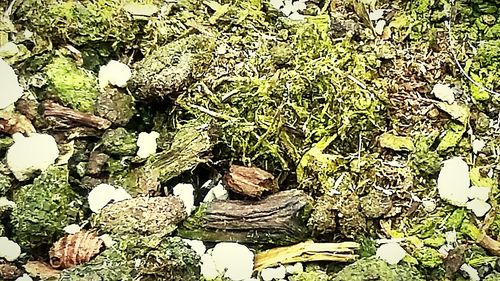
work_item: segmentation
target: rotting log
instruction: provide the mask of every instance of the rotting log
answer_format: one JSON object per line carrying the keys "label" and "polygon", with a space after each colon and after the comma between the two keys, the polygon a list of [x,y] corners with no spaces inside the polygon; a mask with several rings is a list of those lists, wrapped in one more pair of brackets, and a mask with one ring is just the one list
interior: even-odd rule
{"label": "rotting log", "polygon": [[288,190],[271,195],[259,201],[226,200],[209,202],[200,206],[194,215],[187,219],[178,230],[178,235],[184,238],[215,242],[227,241],[232,242],[283,245],[289,245],[306,240],[311,233],[305,225],[311,211],[312,201],[302,190]]}

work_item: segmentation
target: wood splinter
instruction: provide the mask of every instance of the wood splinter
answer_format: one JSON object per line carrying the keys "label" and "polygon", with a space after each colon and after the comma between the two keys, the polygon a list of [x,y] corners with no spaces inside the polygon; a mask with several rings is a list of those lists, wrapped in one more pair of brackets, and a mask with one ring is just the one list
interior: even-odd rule
{"label": "wood splinter", "polygon": [[51,101],[45,101],[41,104],[44,110],[44,116],[49,117],[57,117],[69,122],[99,129],[106,129],[111,126],[112,122],[106,119],[93,115],[85,113],[80,112],[63,106]]}

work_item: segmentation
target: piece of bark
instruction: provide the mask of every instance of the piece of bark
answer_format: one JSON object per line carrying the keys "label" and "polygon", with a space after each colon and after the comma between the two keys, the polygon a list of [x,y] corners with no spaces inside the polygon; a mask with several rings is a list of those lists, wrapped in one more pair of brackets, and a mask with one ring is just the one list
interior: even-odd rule
{"label": "piece of bark", "polygon": [[87,168],[87,173],[90,175],[96,175],[101,173],[110,157],[109,155],[103,153],[97,152],[91,152],[89,158],[89,160]]}
{"label": "piece of bark", "polygon": [[63,106],[51,101],[44,101],[42,104],[44,116],[49,117],[54,117],[59,118],[66,122],[70,125],[82,125],[99,129],[106,129],[110,127],[112,123],[108,120],[97,116],[85,113],[80,112],[67,107]]}
{"label": "piece of bark", "polygon": [[312,241],[307,241],[295,245],[270,249],[259,253],[255,257],[254,271],[259,271],[265,268],[275,266],[279,264],[287,264],[299,262],[326,261],[348,262],[354,260],[358,257],[355,253],[355,250],[359,249],[359,244],[355,242],[327,243],[316,243]]}
{"label": "piece of bark", "polygon": [[4,263],[0,263],[0,280],[14,280],[20,276],[22,275],[22,271],[14,264],[12,263],[6,262]]}
{"label": "piece of bark", "polygon": [[217,242],[225,241],[247,243],[283,245],[289,245],[306,240],[310,233],[306,225],[312,205],[311,199],[301,190],[288,190],[271,195],[259,201],[226,200],[210,202],[199,207],[195,214],[186,220],[178,231],[178,235],[185,238]]}
{"label": "piece of bark", "polygon": [[251,197],[259,197],[266,193],[276,193],[279,189],[277,182],[273,175],[257,167],[247,167],[236,165],[231,165],[229,171],[224,178],[227,186],[233,191],[237,193]]}
{"label": "piece of bark", "polygon": [[38,277],[42,280],[55,279],[56,281],[60,274],[61,270],[55,269],[52,267],[47,263],[40,261],[28,261],[24,267],[26,271],[30,276],[34,277]]}
{"label": "piece of bark", "polygon": [[487,250],[492,254],[496,256],[500,256],[500,242],[492,238],[484,233],[481,233],[479,237],[478,236],[478,241],[479,245],[480,245]]}

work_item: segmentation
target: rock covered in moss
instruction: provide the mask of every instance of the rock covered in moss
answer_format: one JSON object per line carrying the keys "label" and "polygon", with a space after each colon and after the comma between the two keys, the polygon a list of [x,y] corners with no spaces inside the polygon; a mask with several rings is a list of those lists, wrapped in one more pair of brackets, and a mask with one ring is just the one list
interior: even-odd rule
{"label": "rock covered in moss", "polygon": [[14,201],[17,207],[13,211],[11,216],[13,229],[13,238],[22,248],[32,248],[40,246],[46,246],[54,242],[63,231],[63,229],[66,225],[77,223],[81,212],[81,202],[76,194],[72,189],[68,182],[68,171],[66,167],[61,167],[51,166],[34,180],[33,184],[23,186],[14,196]]}
{"label": "rock covered in moss", "polygon": [[61,274],[60,281],[66,280],[77,281],[97,280],[116,281],[148,280],[169,281],[197,281],[201,279],[199,263],[200,258],[181,238],[175,237],[160,238],[156,236],[144,236],[126,235],[121,237],[116,246],[107,249],[93,260],[89,262],[64,271]]}
{"label": "rock covered in moss", "polygon": [[214,43],[212,38],[205,36],[195,35],[190,36],[170,43],[157,49],[151,54],[134,65],[134,70],[131,81],[130,81],[132,92],[138,100],[149,100],[158,101],[184,90],[203,73],[210,60],[212,51],[214,48]]}
{"label": "rock covered in moss", "polygon": [[121,126],[125,126],[135,114],[135,105],[133,97],[113,88],[107,88],[104,93],[100,94],[97,101],[96,110],[96,114],[109,120],[115,124]]}
{"label": "rock covered in moss", "polygon": [[177,224],[187,217],[183,203],[179,198],[172,196],[166,197],[156,197],[148,198],[142,197],[121,201],[105,207],[95,216],[93,224],[103,231],[114,234],[118,236],[124,234],[140,234],[149,235],[154,234],[160,236],[164,236],[169,234],[177,228]]}
{"label": "rock covered in moss", "polygon": [[375,190],[371,190],[367,195],[362,197],[360,200],[361,207],[365,216],[369,218],[378,218],[389,212],[393,205],[390,197],[385,194],[381,191]]}
{"label": "rock covered in moss", "polygon": [[88,113],[93,113],[95,110],[95,103],[99,94],[99,90],[96,77],[89,72],[78,67],[73,60],[60,54],[55,56],[50,64],[45,67],[45,72],[48,78],[49,86],[47,90],[49,97],[57,99],[64,105],[76,110]]}
{"label": "rock covered in moss", "polygon": [[335,281],[366,281],[373,280],[396,281],[405,281],[409,280],[418,281],[423,281],[425,280],[416,269],[408,265],[392,265],[390,266],[385,262],[374,257],[360,259],[352,264],[347,266],[338,273],[332,280]]}
{"label": "rock covered in moss", "polygon": [[137,137],[135,133],[129,132],[125,129],[121,127],[116,129],[112,129],[105,132],[101,139],[102,147],[105,153],[120,156],[134,155],[136,153],[137,149],[136,141]]}
{"label": "rock covered in moss", "polygon": [[327,281],[332,279],[329,275],[324,272],[320,271],[311,271],[309,272],[302,272],[296,275],[290,276],[289,279],[291,281]]}

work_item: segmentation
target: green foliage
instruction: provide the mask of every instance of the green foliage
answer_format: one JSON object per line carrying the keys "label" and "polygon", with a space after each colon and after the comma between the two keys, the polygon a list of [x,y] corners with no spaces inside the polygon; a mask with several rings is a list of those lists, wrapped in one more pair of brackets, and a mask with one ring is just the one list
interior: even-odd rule
{"label": "green foliage", "polygon": [[99,94],[96,77],[95,77],[87,71],[77,67],[75,63],[70,59],[60,54],[55,56],[50,64],[46,66],[45,70],[49,83],[48,94],[49,96],[58,100],[63,104],[74,109],[84,112],[94,113],[95,103]]}
{"label": "green foliage", "polygon": [[331,280],[331,277],[330,277],[324,272],[318,270],[316,271],[302,272],[296,275],[293,275],[289,277],[289,281],[326,281]]}
{"label": "green foliage", "polygon": [[424,280],[424,279],[415,268],[408,265],[389,265],[385,262],[374,257],[363,258],[350,265],[347,266],[338,273],[332,280],[335,281],[363,281],[374,280],[397,281],[413,280],[417,281]]}
{"label": "green foliage", "polygon": [[418,248],[413,251],[412,256],[416,258],[422,266],[432,268],[434,268],[442,264],[443,262],[441,255],[437,250],[432,248],[426,247],[420,247],[422,248]]}
{"label": "green foliage", "polygon": [[79,199],[68,183],[68,172],[66,167],[55,167],[50,167],[34,180],[33,184],[25,185],[15,193],[14,200],[17,206],[13,211],[12,216],[12,220],[14,239],[19,245],[25,249],[30,249],[41,246],[48,246],[57,239],[63,232],[63,228],[70,224],[77,223],[82,211]]}
{"label": "green foliage", "polygon": [[11,187],[12,183],[12,179],[8,176],[1,173],[0,174],[0,197],[3,196],[5,196]]}

